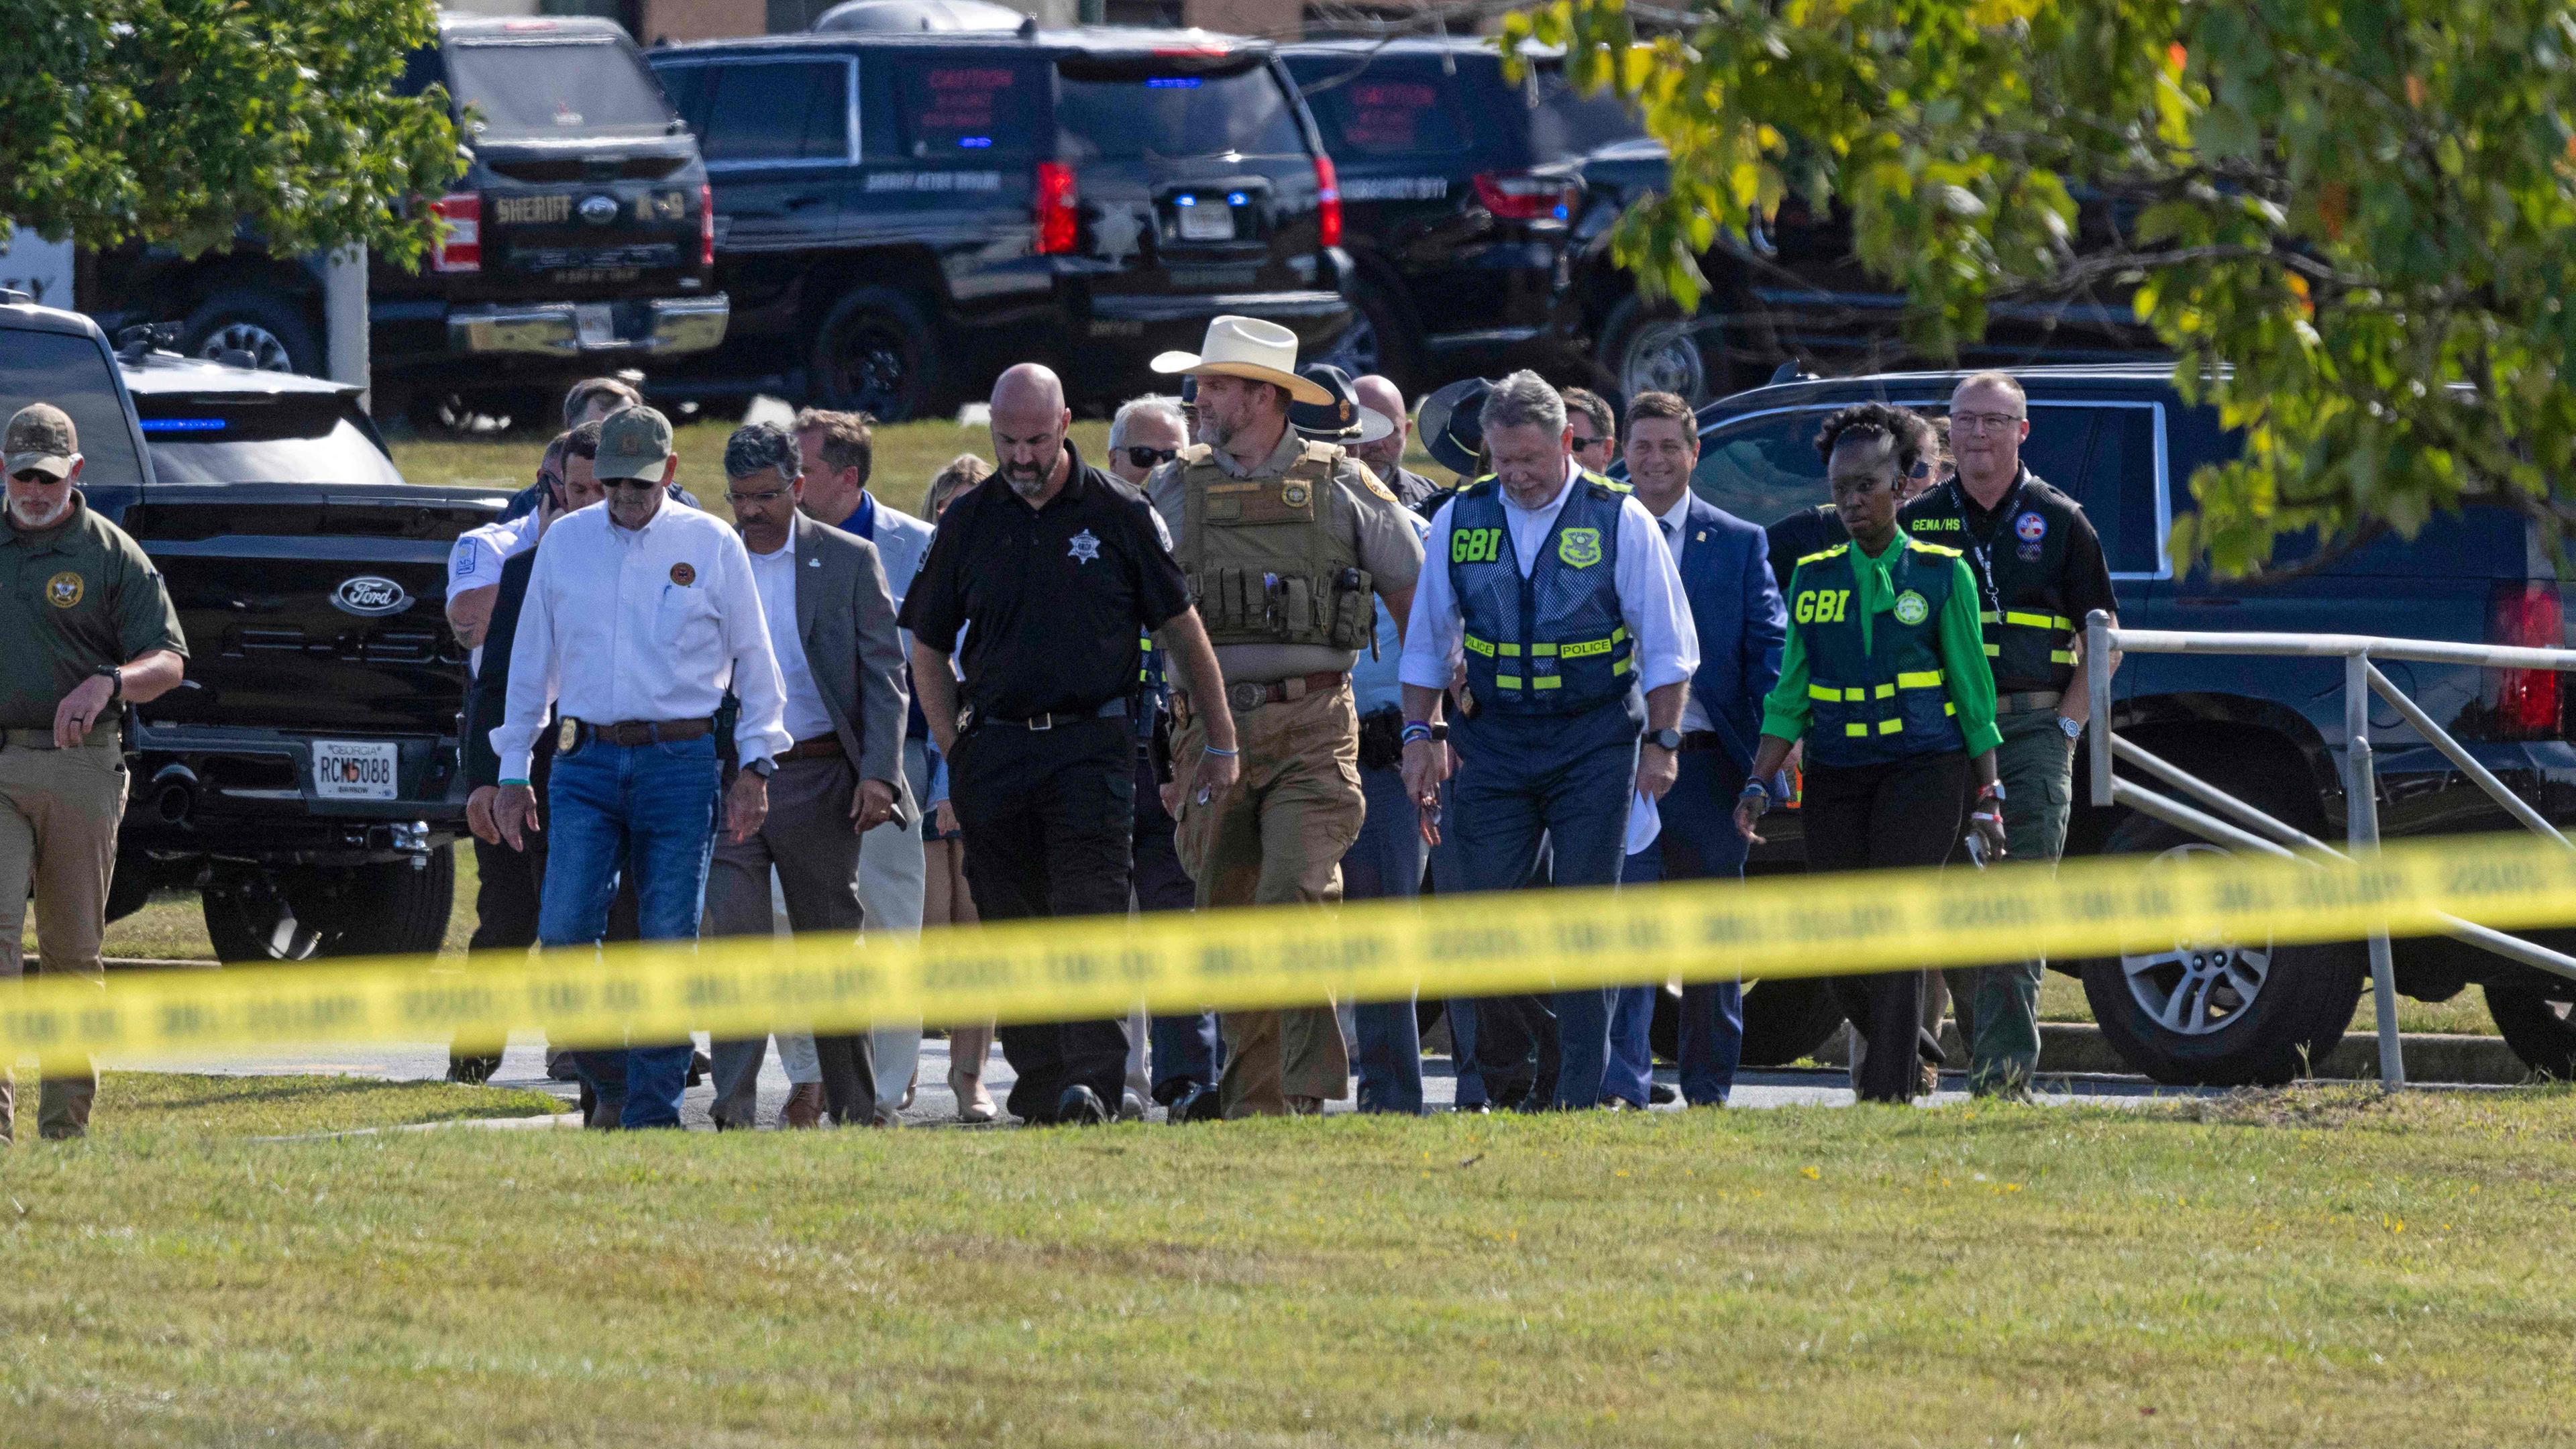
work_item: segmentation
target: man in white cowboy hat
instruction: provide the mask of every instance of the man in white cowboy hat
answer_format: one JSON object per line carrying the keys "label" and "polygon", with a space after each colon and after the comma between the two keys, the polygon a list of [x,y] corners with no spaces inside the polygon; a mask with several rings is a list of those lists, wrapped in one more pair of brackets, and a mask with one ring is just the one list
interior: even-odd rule
{"label": "man in white cowboy hat", "polygon": [[[1196,377],[1196,442],[1149,479],[1147,495],[1174,537],[1175,551],[1217,654],[1243,757],[1237,783],[1214,799],[1185,796],[1176,801],[1178,852],[1195,879],[1200,907],[1337,901],[1341,893],[1339,862],[1359,834],[1365,805],[1357,781],[1357,723],[1349,673],[1360,651],[1372,647],[1376,599],[1406,619],[1423,555],[1418,533],[1392,495],[1338,444],[1304,439],[1291,424],[1291,404],[1333,408],[1348,400],[1296,371],[1296,337],[1283,326],[1223,315],[1211,321],[1201,353],[1163,353],[1150,364],[1158,372]],[[1282,1011],[1225,1013],[1221,1022],[1229,1054],[1218,1089],[1225,1117],[1313,1112],[1348,1093],[1348,1052],[1329,1002]],[[1188,695],[1175,692],[1174,774],[1184,778],[1206,743]]]}

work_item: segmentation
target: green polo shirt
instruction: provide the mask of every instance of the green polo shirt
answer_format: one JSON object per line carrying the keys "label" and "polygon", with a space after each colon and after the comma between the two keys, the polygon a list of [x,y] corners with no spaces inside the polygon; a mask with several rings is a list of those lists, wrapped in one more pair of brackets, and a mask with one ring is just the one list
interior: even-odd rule
{"label": "green polo shirt", "polygon": [[0,508],[0,728],[51,729],[60,700],[101,665],[121,665],[157,648],[187,654],[179,618],[160,575],[140,546],[118,526],[89,510],[76,490],[67,519],[41,532],[24,531]]}

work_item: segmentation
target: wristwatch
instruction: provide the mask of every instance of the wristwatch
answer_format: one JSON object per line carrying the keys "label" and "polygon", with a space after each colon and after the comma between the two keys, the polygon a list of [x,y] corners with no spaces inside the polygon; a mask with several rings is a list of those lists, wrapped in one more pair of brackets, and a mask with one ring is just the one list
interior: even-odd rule
{"label": "wristwatch", "polygon": [[1676,754],[1680,751],[1683,741],[1683,736],[1677,729],[1665,728],[1647,732],[1643,737],[1643,743],[1654,745]]}
{"label": "wristwatch", "polygon": [[121,666],[113,665],[100,665],[92,673],[107,678],[111,684],[111,702],[121,699],[123,691],[123,684]]}
{"label": "wristwatch", "polygon": [[742,768],[765,780],[769,779],[774,774],[776,767],[775,759],[762,758],[747,762]]}
{"label": "wristwatch", "polygon": [[2082,738],[2086,727],[2083,723],[2060,714],[2057,723],[2070,741],[2076,741]]}

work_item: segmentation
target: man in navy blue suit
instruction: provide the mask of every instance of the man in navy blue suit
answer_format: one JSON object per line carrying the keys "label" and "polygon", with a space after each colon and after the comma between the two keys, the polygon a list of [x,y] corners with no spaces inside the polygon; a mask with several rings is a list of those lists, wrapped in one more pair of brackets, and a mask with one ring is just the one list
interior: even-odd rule
{"label": "man in navy blue suit", "polygon": [[[1645,392],[1629,404],[1625,458],[1636,499],[1654,517],[1675,559],[1702,649],[1683,716],[1678,781],[1661,800],[1658,838],[1624,862],[1623,885],[1687,879],[1741,878],[1748,845],[1731,821],[1736,798],[1745,786],[1760,726],[1762,702],[1779,677],[1787,620],[1770,564],[1765,531],[1693,495],[1689,483],[1699,455],[1696,421],[1688,404],[1671,393]],[[1724,1105],[1741,1055],[1742,997],[1738,982],[1689,983],[1683,991],[1678,1045],[1682,1093],[1690,1105]],[[1639,1108],[1649,1104],[1651,1089],[1650,1019],[1657,986],[1623,988],[1613,1011],[1611,1061],[1604,1093]]]}

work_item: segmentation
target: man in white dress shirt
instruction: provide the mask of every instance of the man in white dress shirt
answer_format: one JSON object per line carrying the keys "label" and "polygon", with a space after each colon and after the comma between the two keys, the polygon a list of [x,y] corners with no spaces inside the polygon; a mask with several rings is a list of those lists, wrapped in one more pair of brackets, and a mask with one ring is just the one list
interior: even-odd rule
{"label": "man in white dress shirt", "polygon": [[[738,841],[762,827],[774,757],[792,743],[782,723],[781,684],[749,559],[736,531],[710,514],[669,504],[663,490],[677,472],[669,422],[656,410],[636,406],[605,419],[595,468],[608,500],[558,520],[536,560],[516,633],[504,721],[492,734],[503,781],[495,817],[505,840],[520,847],[536,803],[528,782],[533,740],[558,702],[563,720],[548,790],[552,838],[540,912],[539,941],[551,948],[601,939],[622,861],[632,861],[644,940],[696,938],[721,792],[712,721],[729,688],[741,701],[734,742],[741,767],[724,803],[727,827]],[[684,1041],[576,1054],[584,1080],[622,1127],[675,1126],[692,1048]]]}
{"label": "man in white dress shirt", "polygon": [[[1452,793],[1455,818],[1440,827],[1457,839],[1469,890],[1512,890],[1529,880],[1543,836],[1553,843],[1554,884],[1599,887],[1619,880],[1631,799],[1639,793],[1658,800],[1675,780],[1681,716],[1699,645],[1674,566],[1653,518],[1628,492],[1574,462],[1564,400],[1536,374],[1523,370],[1491,389],[1480,415],[1494,471],[1442,505],[1432,520],[1425,566],[1414,594],[1402,661],[1405,788],[1417,807],[1434,807],[1449,766],[1430,729],[1440,719],[1441,692],[1463,660],[1470,713],[1448,735],[1461,761]],[[1520,1034],[1479,1032],[1479,1065],[1489,1097],[1534,1108],[1599,1106],[1608,1061],[1611,991],[1588,988],[1554,993],[1556,1061],[1549,1063],[1543,1026],[1539,1062],[1506,1061],[1488,1046]],[[1532,998],[1498,998],[1496,1005],[1542,1019],[1547,1008]]]}

